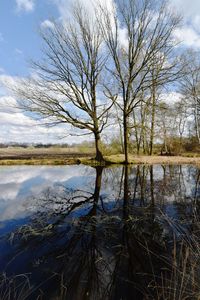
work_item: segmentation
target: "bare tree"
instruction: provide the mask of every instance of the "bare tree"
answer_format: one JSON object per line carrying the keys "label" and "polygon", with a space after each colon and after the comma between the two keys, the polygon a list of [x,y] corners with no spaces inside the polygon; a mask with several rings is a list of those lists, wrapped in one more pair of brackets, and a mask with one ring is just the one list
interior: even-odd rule
{"label": "bare tree", "polygon": [[96,160],[101,161],[104,159],[100,149],[100,135],[107,123],[109,111],[113,103],[108,101],[101,91],[101,77],[107,59],[107,55],[103,49],[103,40],[101,31],[98,26],[96,18],[92,18],[84,7],[79,4],[73,8],[73,17],[64,23],[54,22],[52,26],[41,33],[42,39],[44,43],[44,59],[40,62],[34,62],[33,67],[36,72],[36,76],[20,83],[16,89],[18,97],[22,99],[21,103],[21,107],[47,119],[47,121],[54,125],[65,123],[71,124],[74,127],[83,130],[83,134],[93,134],[95,139],[96,153]]}
{"label": "bare tree", "polygon": [[[151,81],[150,95],[151,93],[150,99],[151,99],[150,103],[151,115],[150,134],[149,145],[149,154],[152,155],[153,151],[155,131],[156,114],[158,106],[159,99],[164,87],[168,84],[170,84],[180,78],[183,74],[183,68],[180,63],[180,61],[177,56],[175,58],[171,57],[174,55],[174,44],[170,45],[164,45],[161,53],[158,54],[154,59],[150,67],[150,74],[152,82]],[[169,64],[170,61],[170,66]]]}
{"label": "bare tree", "polygon": [[161,152],[162,155],[171,155],[172,153],[172,144],[173,138],[177,136],[178,129],[177,131],[177,111],[174,110],[174,105],[169,104],[165,101],[159,103],[157,111],[157,116],[158,136],[160,141],[162,141],[162,145]]}
{"label": "bare tree", "polygon": [[189,50],[187,54],[185,56],[183,60],[183,64],[185,68],[184,77],[182,78],[181,85],[181,92],[185,98],[185,101],[187,104],[188,109],[192,110],[192,111],[194,118],[195,130],[197,139],[199,144],[200,144],[200,53],[192,50]]}
{"label": "bare tree", "polygon": [[135,138],[137,153],[138,154],[140,154],[141,147],[143,150],[143,154],[146,154],[148,149],[147,148],[147,134],[149,130],[149,117],[150,101],[150,97],[148,101],[147,98],[144,102],[144,95],[142,95],[142,98],[140,102],[140,105],[133,110],[133,120],[130,122],[133,124],[132,128],[133,130],[132,131]]}
{"label": "bare tree", "polygon": [[[108,98],[112,98],[116,93],[118,96],[118,105],[121,110],[123,117],[123,131],[124,141],[125,163],[128,163],[129,133],[130,126],[129,121],[131,114],[141,100],[140,94],[152,86],[152,78],[150,75],[151,64],[155,64],[155,58],[158,66],[161,54],[165,51],[165,64],[163,64],[163,69],[168,70],[168,80],[170,77],[170,71],[172,70],[174,63],[170,61],[171,54],[175,46],[174,41],[172,36],[180,21],[180,17],[173,13],[168,7],[166,2],[157,2],[150,0],[126,0],[118,1],[113,9],[112,13],[101,6],[101,16],[99,19],[106,44],[109,50],[110,55],[112,59],[108,68],[113,77],[111,84],[107,84],[106,89]],[[161,83],[163,79],[161,71],[156,81]],[[124,42],[121,37],[124,33],[126,37]]]}
{"label": "bare tree", "polygon": [[179,137],[179,144],[180,148],[179,153],[182,149],[183,141],[183,137],[186,130],[187,123],[189,115],[189,110],[187,105],[185,102],[185,98],[181,99],[176,103],[175,104],[174,109],[176,113],[176,119],[177,129]]}

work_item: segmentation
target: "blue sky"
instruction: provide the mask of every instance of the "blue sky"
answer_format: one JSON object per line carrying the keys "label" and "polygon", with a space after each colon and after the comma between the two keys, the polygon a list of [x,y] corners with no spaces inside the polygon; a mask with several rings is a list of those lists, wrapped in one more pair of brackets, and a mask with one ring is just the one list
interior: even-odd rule
{"label": "blue sky", "polygon": [[40,56],[41,41],[38,34],[41,23],[43,22],[51,16],[58,18],[58,10],[55,4],[51,0],[29,1],[24,1],[24,3],[33,3],[32,9],[28,4],[22,5],[23,1],[7,0],[1,0],[0,3],[0,68],[4,70],[5,73],[13,76],[20,75],[27,75],[28,71],[28,61],[30,58],[34,59],[38,59]]}
{"label": "blue sky", "polygon": [[[28,115],[9,106],[8,103],[15,103],[16,99],[8,93],[4,86],[5,81],[12,80],[16,77],[22,77],[30,74],[29,64],[28,63],[29,59],[37,60],[41,58],[41,41],[39,35],[39,29],[43,26],[48,26],[51,18],[59,19],[65,19],[72,5],[75,0],[0,0],[0,129],[0,142],[9,142],[13,141],[18,142],[56,142],[61,141],[70,143],[77,141],[77,137],[73,138],[68,134],[72,129],[67,127],[68,131],[66,139],[60,140],[60,138],[66,135],[67,129],[62,127],[47,129],[40,125],[40,123],[34,120]],[[176,37],[181,40],[184,47],[190,47],[200,49],[200,0],[170,0],[173,7],[184,16],[183,26],[176,33]],[[83,2],[90,9],[92,0],[78,0]],[[102,0],[101,1],[111,2],[115,0]]]}
{"label": "blue sky", "polygon": [[[2,80],[6,78],[23,77],[29,75],[30,73],[29,63],[30,59],[37,60],[41,58],[41,40],[39,34],[40,27],[48,23],[48,18],[54,18],[56,19],[61,17],[59,10],[61,9],[62,1],[52,0],[0,0],[0,75]],[[0,125],[1,129],[0,134],[0,142],[59,142],[72,142],[76,140],[67,138],[67,140],[62,138],[69,135],[63,127],[47,129],[39,124],[41,123],[31,119],[27,113],[23,113],[11,107],[15,103],[15,99],[6,91],[4,87],[0,85]]]}

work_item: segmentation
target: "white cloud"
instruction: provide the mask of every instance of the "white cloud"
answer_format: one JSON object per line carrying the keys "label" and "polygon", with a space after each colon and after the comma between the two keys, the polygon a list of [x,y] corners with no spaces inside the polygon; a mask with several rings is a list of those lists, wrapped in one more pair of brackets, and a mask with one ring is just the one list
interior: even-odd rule
{"label": "white cloud", "polygon": [[160,100],[165,102],[170,105],[172,105],[181,100],[182,96],[183,95],[177,92],[171,92],[169,93],[164,93],[160,95]]}
{"label": "white cloud", "polygon": [[[0,98],[0,126],[1,130],[0,135],[0,143],[12,142],[23,143],[23,142],[32,143],[36,143],[38,142],[43,143],[47,143],[62,142],[61,138],[68,135],[66,129],[70,130],[68,126],[64,126],[52,127],[48,128],[42,125],[42,121],[35,120],[29,115],[16,108],[15,106],[17,102],[15,98],[6,96]],[[75,142],[76,138],[72,138],[70,143]],[[66,142],[66,139],[63,139],[63,142]]]}
{"label": "white cloud", "polygon": [[[64,23],[68,20],[70,19],[70,14],[72,13],[74,5],[75,5],[75,7],[78,2],[84,9],[87,15],[90,20],[95,20],[96,16],[95,18],[96,13],[97,3],[110,12],[111,16],[113,15],[114,16],[115,7],[116,5],[114,0],[97,0],[99,1],[93,0],[80,0],[76,1],[72,0],[52,0],[55,5],[56,5],[59,12],[61,21]],[[127,34],[127,30],[123,28],[121,28],[119,23],[119,40],[122,46],[126,48],[128,44]],[[47,24],[43,24],[48,27],[53,26],[48,22]],[[113,27],[114,25],[114,17],[113,19]]]}
{"label": "white cloud", "polygon": [[191,20],[193,27],[197,32],[200,32],[200,14],[198,15],[194,15],[194,16]]}
{"label": "white cloud", "polygon": [[192,27],[188,27],[184,26],[184,27],[177,29],[174,33],[175,38],[176,38],[186,46],[189,47],[199,48],[200,46],[200,36]]}
{"label": "white cloud", "polygon": [[54,23],[47,19],[48,20],[44,20],[41,24],[41,28],[44,29],[48,28],[53,29],[54,27]]}
{"label": "white cloud", "polygon": [[200,14],[200,1],[198,0],[171,0],[172,7],[173,5],[177,10],[178,11],[184,15],[184,16],[188,17],[195,16]]}
{"label": "white cloud", "polygon": [[[12,107],[7,107],[6,105],[2,108],[3,97],[0,97],[1,108],[0,109],[0,126],[1,130],[0,135],[0,142],[3,143],[11,142],[24,143],[24,142],[31,143],[47,143],[69,142],[69,141],[65,139],[61,140],[62,137],[67,136],[66,131],[68,126],[62,127],[48,128],[42,125],[42,122],[32,119],[29,115],[25,115],[22,111],[15,112],[17,111]],[[72,138],[71,143],[75,142],[76,138]]]}
{"label": "white cloud", "polygon": [[183,17],[184,26],[176,31],[175,36],[176,37],[183,42],[183,45],[190,47],[200,48],[200,1],[198,0],[171,0],[171,3],[173,7],[175,7],[176,11],[182,15]]}
{"label": "white cloud", "polygon": [[3,74],[1,75],[0,76],[0,86],[4,87],[5,88],[8,86],[13,86],[15,85],[18,78],[17,77],[13,77],[8,75]]}
{"label": "white cloud", "polygon": [[[15,97],[10,95],[9,91],[5,88],[8,86],[16,86],[21,78],[4,75],[0,75],[0,88],[2,84],[2,88],[0,90],[0,129],[1,127],[0,136],[0,143],[12,142],[23,143],[25,142],[30,143],[62,143],[66,142],[70,144],[75,143],[81,142],[87,138],[84,136],[80,137],[75,136],[77,133],[77,129],[72,129],[70,125],[66,124],[53,127],[45,127],[44,121],[35,119],[30,113],[25,112],[18,108],[18,103]],[[71,134],[75,134],[72,137]]]}
{"label": "white cloud", "polygon": [[[53,2],[57,7],[60,14],[61,19],[65,20],[66,19],[68,18],[70,13],[70,9],[68,8],[73,8],[74,4],[77,2],[85,8],[88,13],[88,16],[94,17],[95,7],[96,0],[81,0],[77,1],[71,0],[52,0]],[[99,3],[103,6],[105,6],[108,10],[112,11],[113,9],[114,4],[114,0],[99,0]]]}
{"label": "white cloud", "polygon": [[[192,0],[170,0],[172,7],[179,13],[184,16],[184,23],[185,23],[184,27],[177,30],[175,37],[182,41],[186,47],[191,47],[200,48],[200,1],[198,0]],[[71,0],[51,0],[57,7],[61,20],[65,20],[69,18],[70,10],[77,1]],[[94,8],[96,0],[79,0],[79,3],[83,5],[86,9],[88,11],[88,15],[92,18],[94,15]],[[105,5],[111,12],[114,6],[114,0],[100,0],[100,2],[103,6]],[[119,28],[120,40],[123,46],[126,46],[127,43],[126,38],[126,32],[121,28]]]}
{"label": "white cloud", "polygon": [[35,0],[16,0],[17,10],[18,12],[22,11],[29,12],[33,11],[35,6]]}

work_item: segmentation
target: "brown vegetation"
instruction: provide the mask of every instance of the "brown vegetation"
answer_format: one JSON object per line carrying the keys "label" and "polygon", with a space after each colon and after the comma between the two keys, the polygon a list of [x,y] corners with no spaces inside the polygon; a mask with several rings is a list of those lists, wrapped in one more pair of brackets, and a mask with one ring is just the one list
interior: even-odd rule
{"label": "brown vegetation", "polygon": [[[0,165],[66,165],[82,163],[85,164],[94,165],[96,160],[92,160],[93,152],[86,151],[90,149],[85,149],[85,152],[81,151],[77,148],[48,148],[50,149],[42,148],[38,149],[34,148],[22,149],[24,148],[9,148],[5,149],[0,149]],[[132,164],[196,164],[200,166],[200,155],[197,153],[185,153],[181,156],[166,156],[156,155],[150,156],[146,155],[139,155],[129,154],[130,158],[129,163]],[[125,158],[124,154],[115,153],[115,154],[110,153],[105,156],[105,164],[122,164],[125,162]]]}

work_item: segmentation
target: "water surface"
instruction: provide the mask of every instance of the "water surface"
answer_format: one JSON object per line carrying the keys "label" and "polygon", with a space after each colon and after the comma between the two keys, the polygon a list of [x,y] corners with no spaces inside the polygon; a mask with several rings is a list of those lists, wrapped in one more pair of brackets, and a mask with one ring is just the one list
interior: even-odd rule
{"label": "water surface", "polygon": [[183,232],[186,236],[194,229],[195,223],[194,209],[199,210],[200,186],[199,188],[200,170],[192,166],[165,166],[161,165],[105,168],[80,166],[47,167],[29,166],[0,167],[0,273],[4,274],[0,288],[0,297],[7,290],[13,290],[13,282],[15,282],[15,292],[23,295],[24,299],[75,299],[145,299],[144,294],[154,296],[149,284],[152,280],[152,273],[159,277],[165,266],[160,259],[161,255],[166,257],[171,251],[175,233],[177,238],[181,240]]}

